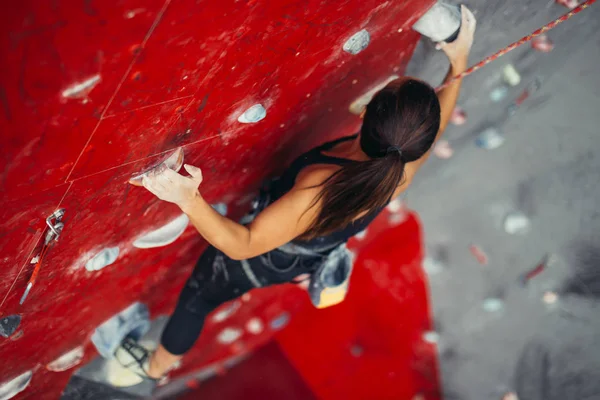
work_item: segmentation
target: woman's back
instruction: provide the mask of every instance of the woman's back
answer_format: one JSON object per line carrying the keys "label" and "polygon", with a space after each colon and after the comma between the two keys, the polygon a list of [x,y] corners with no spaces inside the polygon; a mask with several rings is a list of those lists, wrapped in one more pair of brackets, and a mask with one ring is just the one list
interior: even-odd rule
{"label": "woman's back", "polygon": [[[357,139],[358,135],[354,135],[329,142],[314,148],[295,159],[279,178],[273,182],[267,190],[269,197],[268,205],[279,199],[293,188],[299,175],[307,173],[320,173],[325,170],[332,174],[338,169],[332,166],[342,166],[359,161],[341,157],[347,156],[348,152],[335,150]],[[292,242],[315,249],[332,249],[365,229],[384,208],[377,208],[355,219],[349,224],[326,235],[304,240],[300,237]]]}

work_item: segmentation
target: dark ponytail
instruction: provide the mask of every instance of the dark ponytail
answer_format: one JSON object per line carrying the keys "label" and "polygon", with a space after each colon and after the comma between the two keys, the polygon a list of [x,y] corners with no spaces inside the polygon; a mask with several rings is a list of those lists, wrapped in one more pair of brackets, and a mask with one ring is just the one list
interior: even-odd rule
{"label": "dark ponytail", "polygon": [[313,204],[321,202],[320,213],[302,239],[309,239],[325,235],[345,227],[360,215],[382,208],[389,202],[396,189],[403,181],[405,164],[417,160],[429,150],[434,141],[440,125],[440,106],[435,90],[424,82],[409,78],[402,78],[388,84],[385,88],[378,92],[367,106],[360,136],[360,144],[362,151],[371,158],[366,161],[356,161],[346,164],[324,182],[323,187]]}

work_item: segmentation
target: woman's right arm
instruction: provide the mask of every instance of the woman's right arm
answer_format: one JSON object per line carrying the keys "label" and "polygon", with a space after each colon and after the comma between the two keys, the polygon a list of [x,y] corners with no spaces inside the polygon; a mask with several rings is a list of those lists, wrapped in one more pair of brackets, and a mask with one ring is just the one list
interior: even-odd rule
{"label": "woman's right arm", "polygon": [[[468,58],[473,41],[476,24],[476,19],[470,10],[463,5],[461,8],[462,19],[460,31],[456,40],[451,43],[440,42],[436,47],[442,49],[446,54],[450,62],[450,66],[444,82],[450,81],[453,77],[465,71],[468,64]],[[462,79],[457,79],[438,93],[441,111],[440,126],[434,144],[440,139],[448,124],[458,99],[460,88],[462,83]],[[418,168],[428,157],[431,152],[431,149],[422,157],[413,163]]]}
{"label": "woman's right arm", "polygon": [[[456,40],[451,43],[440,42],[437,47],[445,52],[450,62],[450,68],[444,80],[445,83],[451,80],[454,76],[458,75],[466,70],[468,63],[468,57],[472,46],[476,24],[475,18],[471,11],[462,4],[461,9],[462,19],[460,32]],[[457,102],[462,81],[462,79],[457,79],[438,93],[438,98],[440,103],[441,113],[440,128],[436,140],[437,141],[447,126]]]}

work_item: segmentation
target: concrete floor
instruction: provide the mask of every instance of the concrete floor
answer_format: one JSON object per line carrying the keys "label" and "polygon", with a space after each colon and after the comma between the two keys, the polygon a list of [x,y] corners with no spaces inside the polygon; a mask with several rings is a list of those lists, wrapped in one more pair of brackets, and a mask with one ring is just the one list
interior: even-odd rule
{"label": "concrete floor", "polygon": [[[444,137],[454,149],[454,155],[447,160],[432,156],[406,194],[408,205],[419,213],[424,226],[432,301],[437,328],[445,399],[478,400],[499,400],[505,393],[515,390],[514,370],[521,352],[549,317],[563,309],[562,288],[567,280],[597,262],[600,233],[600,133],[600,77],[597,72],[600,64],[600,5],[594,5],[548,33],[556,48],[551,53],[540,53],[525,45],[491,64],[465,80],[459,103],[468,114],[467,124],[449,127]],[[479,20],[471,63],[475,62],[523,36],[569,10],[551,1],[518,1],[488,2],[478,0],[467,2]],[[434,84],[440,82],[447,68],[445,57],[434,49],[432,43],[422,40],[409,67],[408,74],[422,78]],[[510,62],[521,72],[521,84],[511,89],[503,102],[493,103],[489,96],[491,90],[500,85],[502,69]],[[506,142],[496,150],[484,150],[475,145],[476,136],[489,125],[495,127],[505,134]],[[520,211],[530,218],[530,229],[526,234],[512,235],[503,229],[504,216],[513,211]],[[507,108],[537,78],[542,86],[526,100],[513,116],[509,116]],[[518,278],[534,267],[548,254],[547,268],[523,287]],[[480,265],[469,250],[471,243],[479,246],[489,257],[488,265]],[[547,290],[559,294],[557,303],[548,304],[542,300]]]}

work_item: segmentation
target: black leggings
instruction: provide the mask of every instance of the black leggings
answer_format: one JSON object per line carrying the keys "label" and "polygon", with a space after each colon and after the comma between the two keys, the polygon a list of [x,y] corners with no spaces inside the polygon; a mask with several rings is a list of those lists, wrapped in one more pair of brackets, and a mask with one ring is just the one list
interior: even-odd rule
{"label": "black leggings", "polygon": [[199,259],[194,270],[180,294],[177,305],[162,334],[161,343],[166,350],[175,355],[182,355],[190,349],[200,335],[206,316],[222,304],[238,297],[254,288],[262,287],[289,282],[299,275],[314,272],[320,263],[321,258],[308,258],[304,256],[292,256],[276,250],[248,260],[238,261],[230,259],[214,247],[209,246]]}

